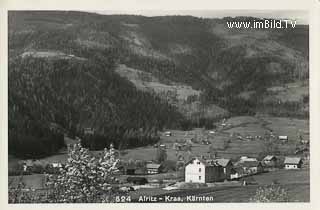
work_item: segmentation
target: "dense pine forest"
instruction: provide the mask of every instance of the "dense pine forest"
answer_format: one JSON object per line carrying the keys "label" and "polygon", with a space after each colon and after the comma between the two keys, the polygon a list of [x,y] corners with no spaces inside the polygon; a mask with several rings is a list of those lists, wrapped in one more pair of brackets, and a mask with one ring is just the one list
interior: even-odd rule
{"label": "dense pine forest", "polygon": [[[150,17],[127,15],[102,15],[80,12],[40,12],[11,11],[9,15],[9,137],[9,152],[19,157],[38,157],[52,154],[64,146],[63,139],[65,134],[71,137],[80,136],[84,146],[94,149],[101,149],[113,142],[117,148],[129,148],[153,144],[159,140],[158,131],[165,129],[186,129],[197,127],[213,128],[213,123],[224,117],[232,115],[245,115],[268,114],[274,116],[308,118],[309,92],[299,93],[295,100],[278,97],[279,90],[295,85],[308,87],[308,26],[298,25],[293,29],[255,30],[226,29],[226,21],[235,20],[253,20],[249,17],[208,19],[185,16]],[[177,99],[179,103],[172,103],[153,91],[142,91],[129,79],[120,76],[115,70],[120,64],[151,74],[161,83],[169,86],[174,84],[187,85],[200,92],[198,97],[191,96],[186,99]],[[187,116],[177,104],[191,105],[195,102],[199,103],[204,112],[191,111]],[[225,113],[218,115],[209,115],[211,104],[223,109]],[[85,127],[95,129],[95,134],[89,136],[84,134]]]}

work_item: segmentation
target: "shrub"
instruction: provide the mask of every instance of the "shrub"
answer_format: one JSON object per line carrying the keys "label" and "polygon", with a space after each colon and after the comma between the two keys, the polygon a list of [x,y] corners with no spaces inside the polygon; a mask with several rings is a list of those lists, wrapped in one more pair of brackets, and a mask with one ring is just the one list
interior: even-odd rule
{"label": "shrub", "polygon": [[252,202],[289,202],[289,197],[287,191],[279,186],[277,186],[273,184],[273,185],[263,187],[259,187],[256,192],[256,194],[249,200]]}

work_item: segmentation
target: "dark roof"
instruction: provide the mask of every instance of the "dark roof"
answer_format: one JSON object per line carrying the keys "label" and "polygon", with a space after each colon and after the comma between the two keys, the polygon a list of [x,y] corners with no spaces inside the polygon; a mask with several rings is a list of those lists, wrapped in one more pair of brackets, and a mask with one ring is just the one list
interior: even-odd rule
{"label": "dark roof", "polygon": [[237,173],[242,174],[244,173],[244,169],[241,167],[235,167],[231,169]]}
{"label": "dark roof", "polygon": [[272,161],[270,160],[276,159],[276,156],[272,155],[267,155],[266,158],[265,156],[263,160],[268,161]]}

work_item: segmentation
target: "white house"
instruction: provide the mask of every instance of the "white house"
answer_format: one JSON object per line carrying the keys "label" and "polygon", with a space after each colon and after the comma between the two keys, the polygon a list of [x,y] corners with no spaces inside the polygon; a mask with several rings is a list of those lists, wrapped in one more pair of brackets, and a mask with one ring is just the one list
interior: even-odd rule
{"label": "white house", "polygon": [[224,177],[223,167],[216,162],[217,161],[212,161],[210,162],[205,160],[201,158],[193,158],[188,162],[186,163],[185,170],[185,182],[201,183],[205,183],[221,181],[225,178]]}
{"label": "white house", "polygon": [[302,163],[302,159],[299,157],[286,157],[284,162],[285,168],[286,169],[297,169],[301,168]]}
{"label": "white house", "polygon": [[168,136],[172,136],[172,133],[170,131],[166,131],[164,134],[164,135],[170,137]]}
{"label": "white house", "polygon": [[288,136],[278,136],[278,139],[283,142],[287,142],[288,140]]}

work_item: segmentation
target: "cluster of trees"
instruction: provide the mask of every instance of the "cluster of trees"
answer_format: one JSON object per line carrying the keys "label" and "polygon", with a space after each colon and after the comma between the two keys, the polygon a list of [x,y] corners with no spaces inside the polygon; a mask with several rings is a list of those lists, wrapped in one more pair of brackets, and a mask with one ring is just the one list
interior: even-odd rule
{"label": "cluster of trees", "polygon": [[[154,129],[173,128],[189,129],[194,126],[211,128],[217,117],[205,117],[200,114],[187,118],[174,106],[153,93],[138,91],[130,82],[116,74],[113,70],[119,62],[151,73],[165,83],[172,81],[189,84],[194,88],[203,92],[199,100],[203,106],[215,104],[227,110],[233,115],[253,115],[260,111],[279,116],[294,116],[307,117],[308,111],[302,110],[309,102],[285,102],[280,105],[273,103],[264,103],[262,99],[269,86],[308,78],[308,73],[303,70],[303,75],[297,74],[298,68],[296,64],[277,55],[264,54],[260,56],[247,57],[247,45],[227,48],[223,37],[211,33],[212,27],[227,20],[211,20],[192,17],[158,17],[150,18],[138,16],[100,16],[96,14],[73,12],[11,12],[9,20],[10,35],[9,40],[9,126],[10,134],[9,151],[15,154],[22,153],[16,145],[35,145],[34,140],[40,145],[33,148],[51,145],[43,154],[28,152],[31,156],[48,154],[61,147],[61,138],[47,129],[50,122],[57,123],[73,135],[80,135],[83,127],[93,127],[98,131],[91,141],[84,138],[84,145],[93,148],[101,148],[118,139],[124,139],[117,146],[125,145],[128,147],[151,144],[157,140],[150,130]],[[65,52],[86,59],[28,58],[18,58],[27,47],[32,43],[33,50]],[[298,43],[297,50],[306,51],[304,44],[308,38],[305,28],[300,28],[297,32],[293,31],[281,33],[280,40],[273,34],[269,38],[287,45],[284,38],[298,32]],[[140,55],[129,47],[134,43],[130,34],[146,39],[146,46],[142,43],[141,49],[148,49],[163,55],[163,57]],[[188,52],[175,54],[170,51],[174,45],[190,47]],[[239,92],[253,90],[257,92],[247,99],[239,97]],[[40,126],[38,131],[30,130],[30,124]],[[280,67],[274,72],[270,66],[275,63]],[[37,30],[26,30],[29,26]],[[36,21],[38,27],[33,27]],[[130,27],[125,23],[131,23]],[[134,27],[136,23],[140,27]],[[36,134],[40,132],[47,134]],[[122,38],[128,35],[127,39]]]}
{"label": "cluster of trees", "polygon": [[9,139],[8,143],[9,153],[22,158],[38,158],[48,156],[56,153],[56,151],[65,146],[64,141],[64,135],[61,133],[55,132],[43,126],[40,122],[35,120],[36,121],[20,121],[19,124],[10,123],[9,127],[9,131],[8,135]]}
{"label": "cluster of trees", "polygon": [[122,191],[115,185],[119,183],[114,174],[118,171],[117,166],[120,160],[115,157],[115,151],[111,145],[109,150],[105,149],[101,156],[94,158],[88,150],[82,147],[80,143],[78,143],[71,147],[68,152],[69,157],[65,166],[61,167],[58,173],[47,175],[46,180],[47,191],[43,194],[36,194],[33,190],[27,191],[23,190],[23,185],[22,183],[15,187],[11,188],[9,187],[9,203],[98,203],[115,202],[116,196],[124,195],[127,193]]}
{"label": "cluster of trees", "polygon": [[116,149],[117,148],[120,152],[126,149],[149,145],[152,145],[158,142],[160,138],[158,131],[156,127],[150,128],[152,129],[142,128],[138,129],[125,127],[119,128],[114,127],[105,129],[104,134],[87,134],[82,136],[81,141],[82,145],[87,148],[90,148],[90,150],[100,150],[106,147],[106,145],[113,143]]}
{"label": "cluster of trees", "polygon": [[[93,136],[94,141],[84,138],[84,145],[97,149],[105,147],[111,142],[118,142],[122,139],[121,146],[132,147],[153,144],[158,140],[157,131],[165,127],[178,128],[184,119],[177,109],[155,95],[150,93],[137,90],[131,83],[113,72],[114,65],[112,55],[109,64],[105,53],[105,59],[104,63],[93,61],[80,62],[72,59],[68,60],[55,60],[35,58],[25,58],[12,60],[9,65],[9,149],[10,153],[25,153],[25,155],[36,156],[26,148],[34,149],[39,153],[50,154],[60,148],[63,136],[51,132],[49,128],[50,123],[56,123],[73,135],[81,136],[83,128],[90,127],[97,129],[97,135]],[[35,141],[47,148],[45,149],[34,146]]]}

